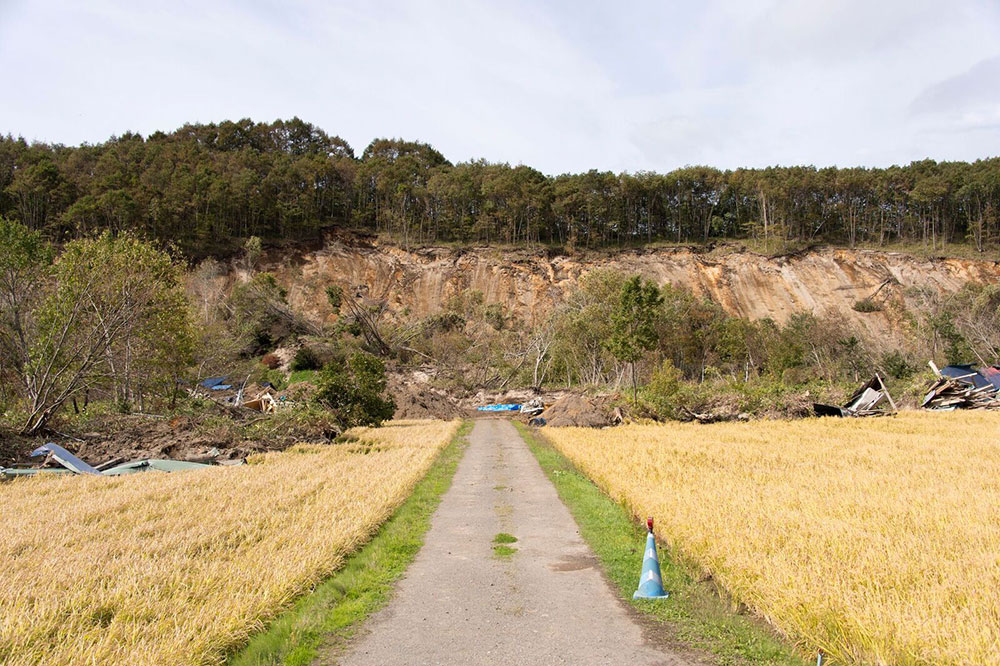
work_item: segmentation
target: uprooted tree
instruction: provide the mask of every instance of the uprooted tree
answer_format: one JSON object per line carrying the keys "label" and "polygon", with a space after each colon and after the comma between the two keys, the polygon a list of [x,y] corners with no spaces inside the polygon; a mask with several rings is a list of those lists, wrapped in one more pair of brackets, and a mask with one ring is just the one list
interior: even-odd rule
{"label": "uprooted tree", "polygon": [[0,348],[8,362],[4,369],[14,379],[25,406],[21,432],[29,436],[44,429],[54,414],[77,394],[93,389],[105,391],[125,410],[142,403],[145,396],[153,392],[173,392],[179,372],[189,363],[193,341],[189,309],[181,282],[181,268],[164,252],[128,233],[115,237],[106,232],[96,237],[71,242],[56,256],[38,234],[19,224],[0,220]]}

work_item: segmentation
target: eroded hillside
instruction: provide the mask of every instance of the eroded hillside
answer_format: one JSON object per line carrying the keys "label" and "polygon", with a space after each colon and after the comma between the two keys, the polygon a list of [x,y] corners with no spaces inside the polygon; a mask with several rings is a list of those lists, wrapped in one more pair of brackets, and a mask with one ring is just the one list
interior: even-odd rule
{"label": "eroded hillside", "polygon": [[992,282],[1000,280],[1000,262],[962,259],[922,259],[894,252],[822,248],[783,257],[768,257],[745,251],[705,253],[686,248],[649,249],[571,256],[550,256],[543,252],[505,251],[495,248],[427,248],[408,250],[396,247],[330,241],[320,249],[308,252],[271,254],[267,266],[288,289],[291,306],[320,322],[333,315],[323,291],[327,285],[337,284],[367,298],[387,300],[394,311],[420,317],[440,311],[450,298],[461,292],[481,291],[487,303],[499,303],[530,324],[546,317],[587,272],[605,267],[640,274],[659,283],[686,287],[721,304],[730,314],[753,318],[770,317],[782,323],[794,312],[805,310],[816,314],[841,313],[875,335],[893,329],[892,308],[862,314],[852,307],[882,287],[877,300],[912,301],[913,288],[952,292],[968,282]]}

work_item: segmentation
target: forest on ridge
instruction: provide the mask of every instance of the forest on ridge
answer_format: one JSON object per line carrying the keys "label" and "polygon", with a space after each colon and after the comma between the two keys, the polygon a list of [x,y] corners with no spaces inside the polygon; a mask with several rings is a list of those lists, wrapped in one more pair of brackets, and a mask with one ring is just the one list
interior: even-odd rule
{"label": "forest on ridge", "polygon": [[54,241],[64,242],[105,230],[131,230],[152,239],[174,244],[192,259],[234,252],[245,238],[310,240],[332,227],[347,227],[391,236],[407,245],[446,242],[501,244],[547,244],[573,248],[623,247],[656,242],[699,243],[728,239],[752,239],[778,251],[789,244],[817,242],[850,245],[920,244],[931,249],[962,242],[982,252],[1000,245],[1000,157],[968,163],[925,160],[887,168],[846,168],[801,166],[724,170],[693,165],[666,173],[616,173],[596,171],[548,176],[529,166],[490,163],[483,160],[453,163],[429,144],[395,139],[375,139],[358,157],[348,142],[298,118],[265,123],[246,120],[186,125],[170,133],[156,132],[146,137],[129,132],[94,145],[71,147],[0,136],[0,216],[18,221]]}

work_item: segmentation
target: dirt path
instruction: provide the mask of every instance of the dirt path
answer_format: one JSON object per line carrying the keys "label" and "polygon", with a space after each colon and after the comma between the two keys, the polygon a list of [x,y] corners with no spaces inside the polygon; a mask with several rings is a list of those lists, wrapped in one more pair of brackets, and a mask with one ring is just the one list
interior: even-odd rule
{"label": "dirt path", "polygon": [[[373,617],[339,662],[350,666],[400,664],[579,664],[680,665],[688,662],[644,641],[641,630],[598,571],[596,558],[579,536],[574,521],[511,423],[500,420],[478,420],[470,436],[470,445],[434,517],[423,546],[388,606]],[[493,553],[493,537],[502,532],[517,536],[514,555],[503,559]]]}

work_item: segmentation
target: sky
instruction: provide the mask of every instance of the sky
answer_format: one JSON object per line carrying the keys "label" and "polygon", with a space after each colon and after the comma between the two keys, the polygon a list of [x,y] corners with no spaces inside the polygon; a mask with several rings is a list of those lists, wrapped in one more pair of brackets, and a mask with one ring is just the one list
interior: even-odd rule
{"label": "sky", "polygon": [[724,168],[788,165],[884,166],[921,159],[968,160],[1000,155],[1000,2],[996,0],[636,0],[618,3],[597,0],[399,1],[210,0],[157,2],[106,0],[0,0],[0,133],[69,145],[100,142],[125,132],[170,131],[186,123],[246,118],[263,121],[297,116],[347,140],[359,155],[374,138],[392,137],[429,142],[453,162],[475,159],[530,165],[548,174],[600,170],[664,172],[687,165],[704,164]]}

